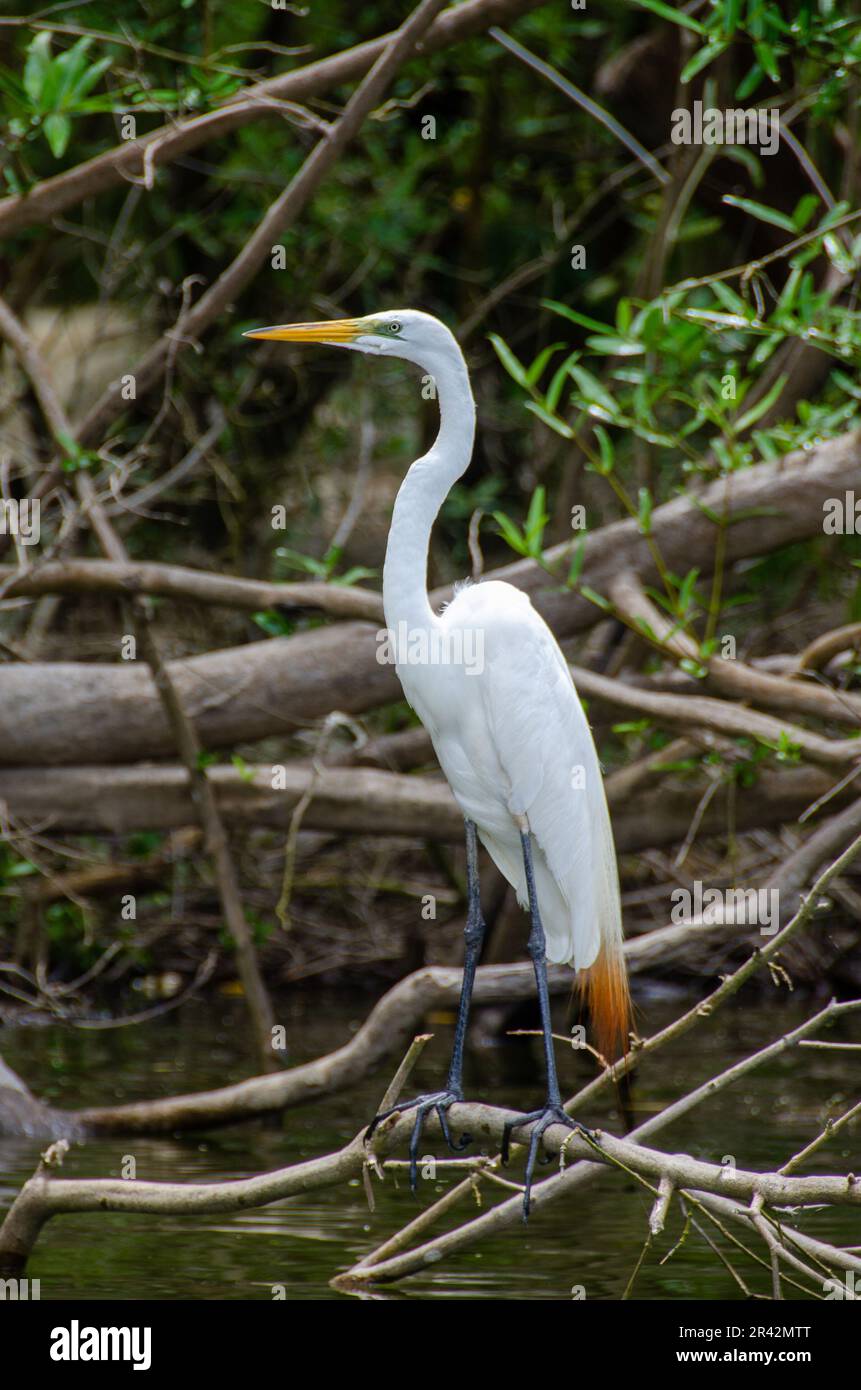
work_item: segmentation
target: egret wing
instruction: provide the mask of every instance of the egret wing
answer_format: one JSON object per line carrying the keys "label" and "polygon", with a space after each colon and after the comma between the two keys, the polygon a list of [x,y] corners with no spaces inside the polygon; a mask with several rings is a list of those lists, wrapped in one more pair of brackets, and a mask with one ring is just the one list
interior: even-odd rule
{"label": "egret wing", "polygon": [[[506,793],[511,814],[525,815],[542,858],[567,908],[567,923],[558,921],[558,912],[544,913],[550,959],[569,960],[579,969],[592,965],[603,941],[622,940],[617,871],[602,775],[592,736],[566,662],[551,632],[524,594],[508,585],[488,583],[471,591],[482,599],[474,616],[484,627],[484,668],[481,690],[492,739],[508,783]],[[540,907],[543,873],[537,872]]]}

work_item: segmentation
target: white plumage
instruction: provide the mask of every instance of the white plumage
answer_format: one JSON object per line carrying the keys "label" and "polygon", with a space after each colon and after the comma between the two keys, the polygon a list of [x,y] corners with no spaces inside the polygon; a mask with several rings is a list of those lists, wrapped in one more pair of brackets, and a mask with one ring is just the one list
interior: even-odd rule
{"label": "white plumage", "polygon": [[[602,941],[622,943],[618,882],[610,823],[599,763],[589,727],[566,662],[551,632],[523,592],[506,583],[491,581],[463,587],[436,621],[442,633],[437,648],[454,652],[475,650],[475,634],[483,634],[483,669],[471,673],[465,665],[399,666],[398,673],[408,699],[429,732],[441,766],[464,815],[475,822],[481,840],[525,908],[528,900],[517,817],[526,817],[533,837],[536,883],[549,960],[584,969],[594,964]],[[470,635],[457,639],[456,627]]]}

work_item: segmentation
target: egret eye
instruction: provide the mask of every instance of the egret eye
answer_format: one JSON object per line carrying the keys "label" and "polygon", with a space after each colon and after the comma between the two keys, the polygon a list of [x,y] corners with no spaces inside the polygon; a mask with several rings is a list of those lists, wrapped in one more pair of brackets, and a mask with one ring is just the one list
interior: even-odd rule
{"label": "egret eye", "polygon": [[391,321],[388,326],[390,332],[394,334],[399,334],[401,331],[401,324],[396,321]]}

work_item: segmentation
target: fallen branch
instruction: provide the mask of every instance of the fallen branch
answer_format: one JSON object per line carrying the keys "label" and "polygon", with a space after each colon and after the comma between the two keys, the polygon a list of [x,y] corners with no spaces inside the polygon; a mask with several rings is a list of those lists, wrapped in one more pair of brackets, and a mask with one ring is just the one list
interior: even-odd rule
{"label": "fallen branch", "polygon": [[[334,631],[328,628],[173,662],[170,670],[207,748],[284,732],[320,718],[337,709],[354,715],[402,697],[393,668],[379,663],[375,627],[345,622]],[[145,672],[128,666],[32,662],[0,668],[0,742],[6,761],[20,764],[114,762],[170,756],[173,741]],[[731,485],[722,480],[693,497],[681,497],[654,509],[651,536],[669,570],[684,573],[692,552],[710,554],[716,529],[703,508],[727,512],[726,563],[756,555],[821,532],[823,503],[855,486],[860,436],[853,432],[824,444],[732,475]],[[621,568],[631,569],[644,583],[654,580],[654,558],[634,519],[597,529],[585,538],[581,582],[605,593]],[[521,561],[488,574],[487,579],[505,579],[524,589],[560,639],[591,626],[604,615],[592,602],[555,581],[534,561]],[[571,558],[571,543],[547,550],[544,563],[566,574]],[[821,741],[828,766],[842,761],[840,746]],[[451,596],[447,588],[431,595],[435,606]],[[608,699],[619,692],[609,684]]]}
{"label": "fallen branch", "polygon": [[808,645],[798,658],[798,672],[821,670],[835,656],[844,651],[855,651],[861,643],[861,622],[843,626],[821,635]]}
{"label": "fallen branch", "polygon": [[[0,768],[0,799],[15,822],[40,825],[50,832],[123,834],[139,830],[174,830],[187,826],[196,819],[184,769],[174,764],[119,766]],[[461,813],[447,784],[440,777],[417,777],[383,770],[337,766],[320,770],[303,821],[304,828],[342,833],[431,839],[460,844],[463,834]],[[834,779],[818,769],[800,766],[779,769],[761,768],[742,798],[734,798],[731,780],[718,785],[699,821],[699,836],[719,835],[796,820],[818,799],[829,797],[836,810],[852,796],[851,786],[834,793]],[[637,791],[634,802],[628,797],[624,776],[617,784],[614,773],[606,782],[617,851],[624,853],[676,844],[685,836],[704,793],[701,778],[667,777]],[[314,773],[306,761],[292,761],[279,766],[277,789],[273,788],[272,768],[255,764],[241,770],[231,765],[211,765],[206,770],[224,820],[230,826],[262,826],[288,831],[294,810],[311,788]]]}
{"label": "fallen branch", "polygon": [[844,768],[858,762],[861,757],[861,745],[857,739],[829,739],[787,721],[783,721],[741,705],[707,696],[688,695],[682,696],[647,690],[573,666],[572,672],[580,695],[595,697],[612,705],[654,718],[657,722],[685,728],[706,729],[734,738],[754,738],[778,750],[794,746],[811,761],[827,768]]}
{"label": "fallen branch", "polygon": [[218,605],[250,611],[276,608],[290,615],[321,611],[334,618],[359,619],[384,624],[382,602],[377,594],[350,586],[320,582],[277,583],[232,577],[177,565],[143,562],[115,563],[110,561],[76,559],[65,562],[51,562],[20,571],[10,566],[0,566],[0,595],[5,598],[38,597],[47,594],[81,595],[98,593],[126,597],[141,594],[209,605]]}
{"label": "fallen branch", "polygon": [[861,697],[849,692],[833,691],[821,685],[786,678],[757,670],[739,659],[716,656],[703,658],[697,643],[668,619],[647,596],[637,576],[626,572],[618,576],[611,586],[610,595],[620,614],[637,630],[646,633],[650,641],[675,659],[694,661],[706,670],[704,686],[740,702],[749,701],[769,709],[798,714],[805,714],[853,727],[861,723]]}

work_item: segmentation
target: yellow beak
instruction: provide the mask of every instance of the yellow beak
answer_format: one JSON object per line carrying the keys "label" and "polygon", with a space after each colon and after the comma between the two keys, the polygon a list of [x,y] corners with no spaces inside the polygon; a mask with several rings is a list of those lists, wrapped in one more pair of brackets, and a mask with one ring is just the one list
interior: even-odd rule
{"label": "yellow beak", "polygon": [[314,342],[345,343],[352,342],[366,330],[362,320],[343,319],[323,322],[266,327],[246,332],[242,335],[249,338],[295,342]]}

